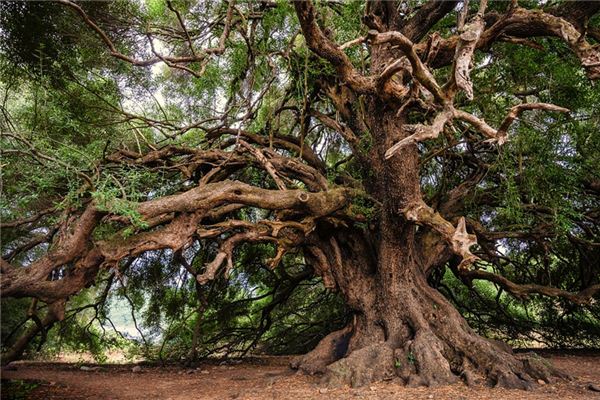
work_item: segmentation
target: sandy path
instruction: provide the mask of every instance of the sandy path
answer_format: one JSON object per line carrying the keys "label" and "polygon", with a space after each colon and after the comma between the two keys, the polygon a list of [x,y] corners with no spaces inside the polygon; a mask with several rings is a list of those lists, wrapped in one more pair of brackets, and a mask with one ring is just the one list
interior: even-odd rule
{"label": "sandy path", "polygon": [[[590,355],[562,355],[549,357],[554,364],[576,377],[573,381],[541,385],[532,391],[493,389],[483,387],[471,388],[458,384],[437,388],[406,388],[393,381],[377,383],[368,387],[354,389],[350,388],[326,389],[319,386],[317,378],[296,374],[284,365],[267,365],[245,364],[233,366],[220,366],[206,365],[200,370],[189,370],[173,367],[166,368],[144,367],[140,373],[131,372],[131,367],[115,366],[104,368],[100,371],[82,371],[73,365],[33,363],[18,364],[16,371],[3,371],[1,379],[41,380],[46,382],[31,392],[27,398],[32,399],[76,400],[85,399],[105,400],[162,399],[184,400],[191,399],[406,399],[445,399],[460,400],[483,399],[558,399],[563,400],[600,399],[600,394],[587,389],[589,383],[600,384],[600,354]],[[2,389],[2,399],[11,399],[11,394]]]}

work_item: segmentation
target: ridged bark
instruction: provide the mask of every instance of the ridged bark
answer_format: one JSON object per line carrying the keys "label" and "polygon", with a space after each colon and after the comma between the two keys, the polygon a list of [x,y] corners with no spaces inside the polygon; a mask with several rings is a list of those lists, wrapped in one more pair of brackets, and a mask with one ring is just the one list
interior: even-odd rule
{"label": "ridged bark", "polygon": [[542,358],[535,355],[517,356],[503,343],[486,339],[475,333],[458,312],[439,292],[428,285],[424,274],[416,261],[410,262],[410,257],[390,257],[404,252],[396,244],[382,241],[376,273],[369,277],[369,290],[349,288],[342,289],[347,299],[355,308],[355,319],[346,327],[325,337],[313,351],[296,359],[291,366],[310,374],[322,374],[324,384],[335,386],[348,384],[354,387],[366,385],[372,382],[397,378],[409,386],[435,386],[449,384],[462,380],[468,385],[481,384],[511,388],[528,389],[541,380],[548,382],[554,377],[567,377]]}
{"label": "ridged bark", "polygon": [[[360,386],[376,381],[399,378],[408,386],[434,386],[454,383],[461,379],[469,385],[479,383],[510,388],[528,389],[540,379],[547,382],[554,376],[566,377],[541,358],[529,356],[517,357],[508,347],[482,337],[475,333],[451,303],[427,283],[427,274],[432,268],[432,260],[445,260],[442,246],[424,244],[414,222],[407,219],[401,210],[421,199],[417,146],[411,145],[402,148],[389,159],[385,159],[385,153],[394,140],[399,140],[411,134],[404,129],[404,116],[397,113],[397,105],[390,105],[380,101],[373,101],[368,106],[367,113],[374,141],[370,154],[372,170],[368,190],[382,205],[382,211],[372,230],[361,233],[332,231],[331,237],[321,237],[321,245],[333,269],[331,274],[347,303],[355,312],[355,317],[349,326],[326,337],[314,351],[295,360],[292,366],[311,374],[322,374],[324,383],[335,386],[346,384]],[[377,60],[391,58],[388,48],[379,52],[376,48],[373,52],[373,64],[377,66]],[[444,267],[443,261],[435,267]]]}

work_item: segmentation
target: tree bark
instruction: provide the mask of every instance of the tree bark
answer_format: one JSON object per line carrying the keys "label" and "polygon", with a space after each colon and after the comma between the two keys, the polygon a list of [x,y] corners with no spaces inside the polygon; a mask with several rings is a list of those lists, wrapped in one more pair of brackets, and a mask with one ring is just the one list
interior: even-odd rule
{"label": "tree bark", "polygon": [[65,304],[65,300],[61,300],[48,305],[48,311],[43,319],[32,325],[19,337],[12,347],[2,354],[1,359],[1,364],[4,365],[16,360],[21,359],[30,342],[41,332],[44,335],[42,341],[45,341],[46,335],[56,322],[60,321],[64,318]]}
{"label": "tree bark", "polygon": [[[324,338],[314,351],[295,360],[292,366],[311,374],[322,374],[324,383],[334,386],[343,385],[360,386],[379,380],[400,379],[409,386],[435,386],[453,383],[462,378],[467,384],[486,383],[493,386],[527,389],[540,379],[548,382],[552,376],[566,377],[542,358],[529,356],[517,357],[510,350],[476,334],[452,305],[439,292],[428,285],[426,274],[431,271],[430,260],[439,260],[438,255],[430,253],[443,251],[443,247],[422,245],[415,223],[406,219],[401,210],[421,199],[417,145],[404,146],[388,160],[384,153],[394,142],[410,135],[404,128],[405,116],[397,113],[398,105],[387,104],[377,99],[367,103],[367,123],[375,141],[369,155],[372,179],[367,189],[382,205],[376,230],[362,233],[334,230],[329,237],[321,236],[319,245],[332,268],[331,276],[355,315],[353,322],[347,327]],[[373,69],[384,69],[384,60],[398,58],[391,49],[382,46],[372,48]]]}
{"label": "tree bark", "polygon": [[[428,285],[425,274],[418,262],[406,249],[406,243],[400,244],[406,237],[395,240],[382,237],[378,251],[377,271],[362,281],[350,280],[350,286],[340,285],[340,289],[346,300],[354,309],[355,317],[348,326],[325,337],[313,351],[292,361],[292,366],[310,374],[322,374],[324,383],[334,387],[347,384],[356,387],[382,380],[401,379],[404,384],[411,386],[433,386],[451,384],[461,379],[470,385],[481,384],[511,388],[528,389],[540,379],[550,383],[552,377],[567,377],[543,359],[535,355],[516,356],[504,345],[484,338],[476,334],[457,311],[439,292]],[[338,277],[355,269],[350,262],[342,265],[342,270],[335,273]],[[346,251],[351,247],[340,246],[343,259],[348,260]],[[363,258],[355,252],[355,260]]]}

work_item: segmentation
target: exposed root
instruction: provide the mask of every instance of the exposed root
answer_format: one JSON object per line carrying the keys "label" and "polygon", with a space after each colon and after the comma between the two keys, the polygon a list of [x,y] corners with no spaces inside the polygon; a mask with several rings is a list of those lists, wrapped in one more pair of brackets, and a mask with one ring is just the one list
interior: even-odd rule
{"label": "exposed root", "polygon": [[547,383],[551,383],[551,378],[557,378],[571,380],[571,376],[563,371],[555,367],[546,359],[533,352],[530,352],[518,357],[523,363],[524,368],[528,375],[537,380],[542,380]]}
{"label": "exposed root", "polygon": [[557,378],[568,378],[566,374],[553,367],[549,362],[534,354],[515,355],[510,347],[501,341],[485,339],[471,330],[457,311],[438,293],[428,288],[426,282],[416,275],[404,284],[413,290],[401,290],[392,293],[379,303],[383,306],[363,311],[355,322],[342,330],[331,334],[321,341],[315,350],[296,360],[292,366],[310,374],[323,373],[322,383],[331,386],[349,385],[353,387],[366,385],[372,382],[399,377],[407,386],[436,386],[452,384],[462,379],[468,385],[486,384],[490,386],[528,390],[533,388],[541,381],[548,383]]}
{"label": "exposed root", "polygon": [[511,348],[502,342],[484,339],[469,332],[463,333],[473,335],[468,347],[463,343],[448,343],[428,329],[419,330],[412,339],[404,342],[401,347],[395,349],[391,342],[376,342],[353,351],[344,357],[351,334],[350,327],[331,334],[321,341],[315,350],[294,360],[291,366],[309,374],[323,374],[322,383],[330,387],[337,387],[345,385],[356,387],[367,385],[373,382],[399,377],[408,387],[425,386],[430,387],[451,384],[461,379],[469,386],[485,385],[515,389],[530,390],[541,381],[549,383],[555,378],[568,379],[568,375],[557,369],[546,360],[534,353],[514,355]]}
{"label": "exposed root", "polygon": [[551,365],[551,363],[534,353],[529,353],[525,355],[516,356],[500,347],[501,352],[496,342],[489,347],[476,347],[466,356],[461,375],[467,384],[476,384],[484,382],[490,386],[514,389],[529,390],[533,389],[540,380],[549,383],[555,378],[568,379],[568,375]]}
{"label": "exposed root", "polygon": [[494,369],[488,376],[488,383],[490,386],[513,389],[530,390],[533,388],[534,384],[533,380],[528,376],[520,372],[515,372],[509,368],[499,367],[501,368]]}
{"label": "exposed root", "polygon": [[513,350],[508,344],[503,341],[494,339],[487,339],[487,341],[493,345],[499,350],[510,354],[514,354]]}
{"label": "exposed root", "polygon": [[290,368],[300,370],[310,375],[322,373],[326,372],[326,367],[341,358],[346,354],[351,333],[351,327],[349,326],[342,329],[331,333],[321,340],[317,346],[310,353],[296,357],[290,364]]}
{"label": "exposed root", "polygon": [[391,379],[394,375],[394,369],[393,365],[394,352],[392,348],[383,343],[376,343],[353,352],[347,357],[339,360],[328,366],[321,382],[328,386],[335,387],[346,385],[353,387],[358,387],[366,385],[370,383],[386,379]]}
{"label": "exposed root", "polygon": [[452,371],[450,364],[444,353],[444,349],[442,344],[438,338],[430,332],[423,331],[418,334],[413,341],[408,341],[402,349],[398,349],[394,352],[395,358],[395,364],[398,376],[402,378],[408,386],[437,386],[454,383],[459,379]]}

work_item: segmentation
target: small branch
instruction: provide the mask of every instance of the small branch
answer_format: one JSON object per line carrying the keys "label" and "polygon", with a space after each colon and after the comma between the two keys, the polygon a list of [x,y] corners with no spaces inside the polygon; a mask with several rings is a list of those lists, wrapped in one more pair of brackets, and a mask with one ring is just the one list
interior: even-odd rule
{"label": "small branch", "polygon": [[[492,140],[497,140],[498,138],[497,130],[487,124],[484,120],[479,118],[474,115],[464,111],[455,109],[454,112],[454,117],[458,119],[466,122],[472,125],[476,129],[485,137]],[[500,144],[500,140],[498,140],[499,145],[505,142],[503,140]]]}
{"label": "small branch", "polygon": [[176,14],[178,20],[181,27],[184,32],[189,45],[190,50],[195,57],[196,55],[191,38],[187,29],[186,28],[184,21],[181,15],[177,10],[177,9],[173,7],[171,0],[167,0],[167,6],[170,10]]}
{"label": "small branch", "polygon": [[[221,55],[225,50],[225,43],[231,31],[232,21],[234,6],[234,0],[230,1],[225,19],[225,26],[219,40],[217,47],[204,49],[198,54],[193,50],[191,39],[184,25],[180,15],[168,2],[169,8],[175,12],[187,37],[193,55],[181,57],[161,56],[155,53],[156,57],[149,59],[138,59],[122,54],[108,36],[88,15],[79,5],[72,1],[68,0],[57,0],[57,2],[71,8],[81,16],[83,20],[100,38],[108,48],[112,56],[123,61],[130,63],[136,66],[148,66],[163,62],[172,67],[179,68],[198,76],[198,74],[190,69],[179,64],[187,64],[203,60],[209,55]],[[153,44],[151,38],[149,43]]]}
{"label": "small branch", "polygon": [[258,148],[254,148],[246,142],[242,140],[239,140],[240,145],[250,152],[259,162],[273,179],[280,190],[286,190],[287,188],[285,184],[278,175],[276,170],[273,165]]}
{"label": "small branch", "polygon": [[344,50],[355,46],[363,43],[366,41],[366,37],[365,37],[362,36],[355,39],[349,41],[343,44],[338,47],[340,50]]}
{"label": "small branch", "polygon": [[529,47],[536,50],[543,51],[545,50],[543,45],[527,39],[514,37],[506,35],[501,35],[498,40],[509,43],[521,45]]}
{"label": "small branch", "polygon": [[292,221],[279,221],[265,220],[254,223],[236,220],[230,220],[210,226],[205,227],[199,231],[199,236],[203,238],[221,236],[229,230],[238,229],[245,229],[246,231],[232,235],[221,244],[218,253],[212,261],[205,266],[204,273],[197,275],[197,281],[201,284],[205,284],[209,281],[214,279],[221,266],[226,262],[226,277],[233,267],[233,254],[235,247],[244,242],[274,242],[277,246],[277,254],[268,262],[271,269],[275,269],[289,249],[299,245],[315,228],[315,218],[306,218],[300,222]]}
{"label": "small branch", "polygon": [[496,130],[487,124],[484,120],[462,110],[453,110],[454,116],[456,118],[467,122],[477,129],[481,134],[487,138],[489,142],[494,142],[500,145],[504,144],[508,139],[508,130],[514,121],[522,112],[530,110],[541,110],[567,113],[571,111],[566,108],[547,103],[525,103],[512,107],[498,129]]}
{"label": "small branch", "polygon": [[[90,189],[94,189],[94,184],[92,178],[88,175],[75,167],[61,160],[41,152],[35,147],[35,145],[25,138],[22,134],[18,133],[1,132],[0,137],[8,137],[14,139],[18,142],[26,146],[30,155],[34,158],[38,160],[43,160],[55,163],[63,167],[68,170],[72,170],[86,181]],[[43,161],[39,163],[44,164]]]}
{"label": "small branch", "polygon": [[340,123],[333,118],[320,112],[315,109],[310,110],[310,114],[317,118],[320,121],[327,127],[340,133],[341,136],[354,148],[358,144],[359,140],[353,131],[348,127]]}
{"label": "small branch", "polygon": [[462,2],[461,11],[458,16],[457,27],[458,31],[462,30],[466,22],[468,16],[469,6],[469,0],[463,0]]}
{"label": "small branch", "polygon": [[23,225],[38,221],[38,220],[44,216],[54,212],[58,209],[54,206],[45,209],[39,212],[28,217],[22,218],[7,222],[0,222],[0,228],[14,228]]}
{"label": "small branch", "polygon": [[337,71],[341,79],[357,92],[362,93],[375,93],[375,87],[372,80],[363,76],[355,69],[350,60],[342,50],[326,36],[318,25],[316,11],[313,4],[310,0],[293,2],[306,42],[309,48],[319,56],[324,59],[330,62]]}
{"label": "small branch", "polygon": [[497,135],[499,142],[503,138],[507,137],[508,130],[511,125],[514,121],[523,111],[534,110],[541,110],[558,112],[567,113],[571,111],[566,108],[547,103],[525,103],[527,104],[522,104],[512,107],[508,114],[503,121],[500,126],[498,130]]}

